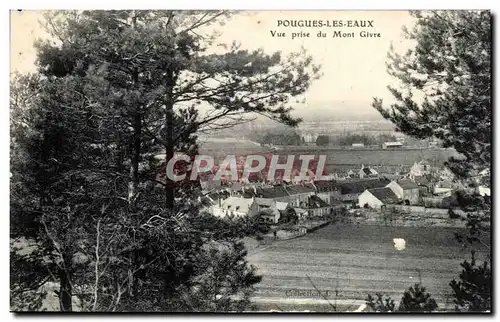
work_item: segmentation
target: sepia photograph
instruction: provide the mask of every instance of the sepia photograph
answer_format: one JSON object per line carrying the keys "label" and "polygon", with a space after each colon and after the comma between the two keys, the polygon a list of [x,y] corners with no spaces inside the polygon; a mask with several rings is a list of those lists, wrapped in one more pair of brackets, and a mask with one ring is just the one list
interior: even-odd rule
{"label": "sepia photograph", "polygon": [[493,310],[491,201],[492,145],[492,13],[488,10],[280,10],[130,10],[10,10],[10,137],[9,272],[11,312],[188,313],[349,313],[363,315],[411,313],[491,314]]}

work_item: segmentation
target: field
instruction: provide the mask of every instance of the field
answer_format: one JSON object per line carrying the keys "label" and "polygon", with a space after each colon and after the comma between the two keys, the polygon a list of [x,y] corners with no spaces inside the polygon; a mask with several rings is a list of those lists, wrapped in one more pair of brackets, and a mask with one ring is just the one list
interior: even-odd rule
{"label": "field", "polygon": [[245,140],[228,138],[225,139],[211,138],[208,139],[200,139],[200,150],[200,154],[206,154],[212,156],[216,159],[223,160],[225,156],[230,155],[239,155],[258,154],[270,151],[259,144],[249,140]]}
{"label": "field", "polygon": [[[321,154],[327,156],[327,169],[331,172],[337,169],[342,171],[347,168],[357,168],[362,165],[374,165],[397,166],[404,165],[409,166],[424,159],[435,165],[441,166],[450,156],[456,155],[455,151],[447,149],[423,149],[419,148],[413,149],[406,148],[402,149],[387,150],[379,149],[360,149],[322,148],[305,146],[307,147],[286,147],[270,153],[285,155],[292,154],[296,155],[305,154]],[[230,154],[239,155],[246,155],[254,153],[265,153],[271,151],[250,140],[241,140],[228,138],[226,139],[207,139],[200,143],[200,153],[212,155],[216,158],[221,159]]]}
{"label": "field", "polygon": [[[351,309],[363,304],[367,294],[380,291],[389,295],[398,302],[404,290],[419,281],[419,270],[422,283],[442,307],[453,307],[449,282],[461,272],[460,262],[471,256],[468,250],[460,246],[454,239],[454,233],[461,229],[433,227],[395,227],[337,224],[328,226],[303,237],[286,241],[277,241],[263,249],[252,251],[248,260],[256,266],[263,279],[258,285],[254,299],[260,310],[278,309],[278,307],[294,310],[333,311],[331,306],[325,303],[337,301],[342,307]],[[315,287],[323,292],[328,291],[328,299],[306,296],[294,296],[297,290],[315,292]],[[399,251],[394,248],[393,238],[403,238],[406,242],[406,249]],[[338,296],[334,297],[337,289]]]}

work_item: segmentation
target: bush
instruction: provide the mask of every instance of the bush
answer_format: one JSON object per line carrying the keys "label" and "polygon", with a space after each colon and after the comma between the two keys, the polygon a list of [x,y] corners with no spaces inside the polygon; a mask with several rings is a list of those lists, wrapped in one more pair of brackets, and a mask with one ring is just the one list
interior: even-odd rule
{"label": "bush", "polygon": [[394,312],[395,310],[395,305],[394,301],[390,297],[386,296],[381,293],[376,293],[376,299],[372,297],[372,296],[368,294],[366,299],[365,299],[367,306],[371,308],[373,311],[378,312]]}
{"label": "bush", "polygon": [[409,288],[404,294],[398,309],[398,311],[409,312],[428,312],[435,311],[438,307],[436,301],[431,297],[429,293],[425,293],[425,288],[418,284],[413,285],[415,286]]}
{"label": "bush", "polygon": [[435,311],[438,307],[436,302],[429,293],[425,293],[425,287],[423,287],[418,283],[405,291],[398,308],[396,310],[394,301],[389,297],[380,293],[376,293],[376,299],[368,294],[365,300],[368,307],[377,312],[428,312]]}

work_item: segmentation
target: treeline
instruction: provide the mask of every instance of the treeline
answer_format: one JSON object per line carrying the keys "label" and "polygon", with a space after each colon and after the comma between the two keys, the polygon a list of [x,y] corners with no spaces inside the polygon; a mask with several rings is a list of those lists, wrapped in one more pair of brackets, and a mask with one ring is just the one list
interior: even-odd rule
{"label": "treeline", "polygon": [[[367,146],[370,145],[381,145],[385,142],[392,142],[396,141],[396,136],[386,134],[374,135],[347,133],[349,134],[338,135],[318,135],[314,143],[319,146],[350,146],[356,143],[361,143]],[[267,130],[263,133],[258,133],[250,137],[260,144],[281,145],[291,145],[295,146],[307,144],[305,137],[300,135],[294,128],[288,127],[276,127],[275,129]]]}
{"label": "treeline", "polygon": [[331,145],[344,146],[352,146],[352,144],[362,143],[366,146],[371,145],[380,145],[386,142],[392,142],[396,141],[396,137],[392,135],[386,134],[381,134],[376,136],[372,135],[362,134],[346,134],[339,136],[334,136],[330,138]]}
{"label": "treeline", "polygon": [[269,130],[261,134],[256,137],[257,142],[261,144],[274,145],[294,145],[294,146],[303,144],[304,142],[300,135],[292,128],[280,128],[273,130]]}

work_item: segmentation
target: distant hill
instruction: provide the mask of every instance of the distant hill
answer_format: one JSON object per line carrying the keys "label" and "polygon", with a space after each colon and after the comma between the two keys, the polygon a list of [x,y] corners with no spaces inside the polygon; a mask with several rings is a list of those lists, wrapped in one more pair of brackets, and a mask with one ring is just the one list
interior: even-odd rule
{"label": "distant hill", "polygon": [[371,106],[371,102],[343,101],[330,101],[328,102],[307,102],[304,104],[294,106],[294,110],[292,113],[294,116],[303,118],[306,121],[380,121],[385,119]]}

